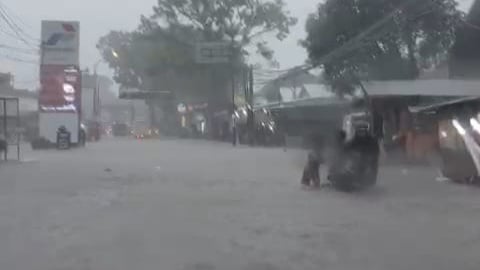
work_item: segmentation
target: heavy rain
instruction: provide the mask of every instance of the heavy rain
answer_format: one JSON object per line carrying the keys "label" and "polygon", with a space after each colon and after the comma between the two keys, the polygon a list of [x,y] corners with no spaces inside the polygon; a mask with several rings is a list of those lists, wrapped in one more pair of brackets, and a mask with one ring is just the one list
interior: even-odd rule
{"label": "heavy rain", "polygon": [[201,270],[436,269],[478,269],[480,244],[480,69],[480,0],[142,0],[127,2],[108,0],[60,1],[0,0],[0,269],[71,270],[125,270],[136,269]]}

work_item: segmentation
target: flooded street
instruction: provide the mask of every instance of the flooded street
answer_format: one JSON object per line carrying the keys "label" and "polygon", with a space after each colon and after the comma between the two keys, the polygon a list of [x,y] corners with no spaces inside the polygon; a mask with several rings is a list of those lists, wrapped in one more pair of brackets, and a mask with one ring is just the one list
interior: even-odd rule
{"label": "flooded street", "polygon": [[354,194],[339,193],[333,190],[305,191],[300,188],[299,181],[303,156],[301,152],[242,147],[234,149],[228,144],[174,140],[155,141],[111,140],[89,145],[86,149],[62,152],[55,151],[25,152],[23,164],[1,164],[0,169],[0,263],[4,269],[116,269],[176,269],[183,270],[240,269],[256,270],[285,269],[429,269],[475,269],[480,261],[475,251],[480,247],[478,227],[480,220],[480,198],[475,188],[435,181],[436,171],[426,168],[386,167],[382,169],[378,186],[366,192]]}

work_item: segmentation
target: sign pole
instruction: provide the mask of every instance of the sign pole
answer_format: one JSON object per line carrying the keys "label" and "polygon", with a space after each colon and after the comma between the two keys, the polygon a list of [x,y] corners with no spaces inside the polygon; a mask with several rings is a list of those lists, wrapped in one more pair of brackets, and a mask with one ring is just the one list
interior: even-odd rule
{"label": "sign pole", "polygon": [[[235,73],[233,57],[232,55],[231,68],[231,84],[232,90],[231,88],[232,94],[232,145],[235,147],[237,143],[237,138],[236,115],[235,96]],[[233,45],[232,47],[232,53],[233,51]]]}
{"label": "sign pole", "polygon": [[[235,71],[234,60],[235,58],[233,54],[234,52],[234,42],[218,41],[216,42],[200,42],[195,45],[195,52],[196,62],[199,64],[206,64],[210,65],[223,64],[228,68],[228,65],[230,65],[231,79],[231,91],[232,96],[231,100],[232,104],[231,112],[231,116],[232,142],[234,146],[237,144],[237,135],[235,113]],[[213,98],[209,103],[209,114],[210,128],[213,128],[213,109]],[[214,84],[214,76],[213,72],[214,68],[213,67],[210,75],[212,78],[212,87]],[[213,87],[210,91],[213,91]]]}
{"label": "sign pole", "polygon": [[248,112],[248,128],[250,144],[252,146],[256,145],[255,144],[255,115],[253,107],[254,103],[253,97],[254,79],[253,66],[249,66],[248,77],[248,106],[249,104]]}
{"label": "sign pole", "polygon": [[21,160],[21,156],[20,152],[21,152],[20,146],[21,140],[21,134],[17,131],[19,130],[21,126],[20,113],[20,108],[19,99],[16,99],[16,111],[17,115],[16,117],[17,135],[17,158],[19,162]]}
{"label": "sign pole", "polygon": [[4,160],[7,161],[8,157],[8,136],[7,127],[8,129],[7,120],[8,119],[7,112],[7,100],[5,99],[3,99],[3,127],[5,140],[6,146],[7,149],[4,152]]}

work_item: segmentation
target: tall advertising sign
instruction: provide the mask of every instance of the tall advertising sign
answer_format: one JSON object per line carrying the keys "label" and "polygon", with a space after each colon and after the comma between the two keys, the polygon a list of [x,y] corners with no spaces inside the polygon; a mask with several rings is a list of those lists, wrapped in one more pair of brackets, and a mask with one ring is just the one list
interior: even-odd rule
{"label": "tall advertising sign", "polygon": [[41,33],[42,43],[42,65],[70,65],[79,66],[79,40],[80,42],[79,33],[80,27],[78,22],[52,21],[42,21],[42,29]]}
{"label": "tall advertising sign", "polygon": [[56,131],[61,126],[67,127],[71,133],[72,142],[77,143],[80,123],[81,93],[81,73],[79,69],[79,43],[80,39],[79,35],[80,27],[79,22],[61,21],[42,21],[41,38],[41,54],[40,77],[41,88],[39,94],[39,122],[40,136],[45,138],[52,142],[56,142]]}
{"label": "tall advertising sign", "polygon": [[75,113],[79,111],[81,107],[81,72],[77,67],[73,66],[49,65],[42,65],[40,77],[41,85],[39,100],[39,108],[40,112],[65,112]]}

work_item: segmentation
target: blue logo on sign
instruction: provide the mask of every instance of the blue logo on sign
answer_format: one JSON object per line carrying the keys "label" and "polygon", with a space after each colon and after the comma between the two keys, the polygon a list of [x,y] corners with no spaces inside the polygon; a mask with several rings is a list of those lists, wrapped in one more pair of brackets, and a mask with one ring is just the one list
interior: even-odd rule
{"label": "blue logo on sign", "polygon": [[68,41],[73,39],[75,35],[63,33],[53,33],[49,38],[44,44],[48,46],[53,46],[57,45],[60,41]]}

